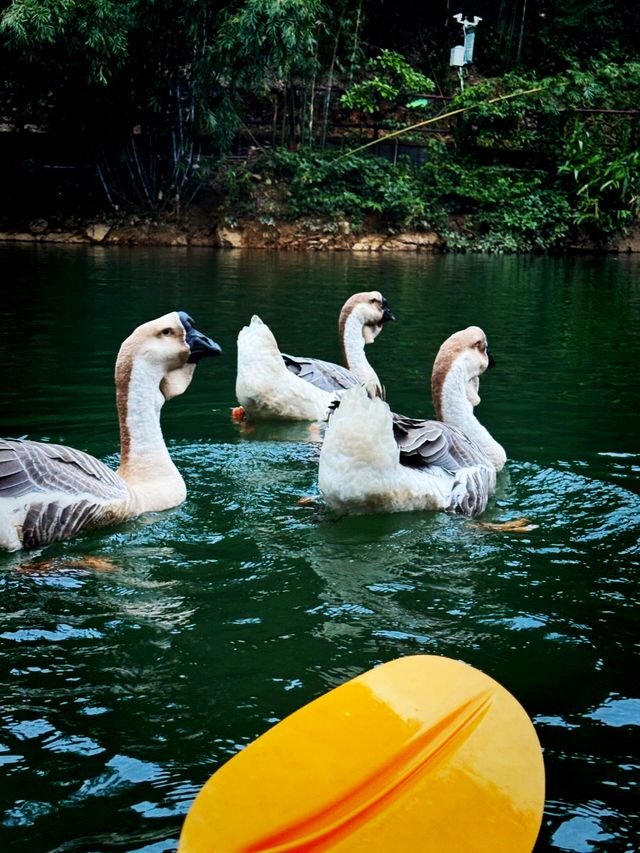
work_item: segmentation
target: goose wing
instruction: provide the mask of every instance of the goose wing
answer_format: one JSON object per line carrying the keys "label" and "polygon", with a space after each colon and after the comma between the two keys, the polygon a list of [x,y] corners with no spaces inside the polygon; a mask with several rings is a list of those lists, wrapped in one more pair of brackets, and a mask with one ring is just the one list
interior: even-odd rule
{"label": "goose wing", "polygon": [[399,447],[401,464],[416,467],[438,466],[453,474],[460,468],[489,464],[485,455],[476,444],[457,428],[444,423],[432,420],[419,420],[400,415],[393,414],[393,426],[394,436]]}
{"label": "goose wing", "polygon": [[472,517],[484,511],[496,481],[495,469],[480,448],[458,428],[434,420],[418,420],[399,415],[393,414],[393,429],[395,439],[400,451],[400,464],[419,469],[438,467],[450,473],[454,479],[449,510]]}
{"label": "goose wing", "polygon": [[98,460],[85,453],[65,446],[15,439],[1,439],[0,444],[0,498],[24,500],[26,514],[23,524],[23,543],[25,547],[32,547],[72,536],[84,527],[99,523],[106,504],[127,500],[129,494],[127,486],[116,473]]}
{"label": "goose wing", "polygon": [[355,376],[346,368],[336,364],[317,359],[292,356],[282,353],[283,360],[288,370],[318,388],[330,392],[345,389],[359,384]]}

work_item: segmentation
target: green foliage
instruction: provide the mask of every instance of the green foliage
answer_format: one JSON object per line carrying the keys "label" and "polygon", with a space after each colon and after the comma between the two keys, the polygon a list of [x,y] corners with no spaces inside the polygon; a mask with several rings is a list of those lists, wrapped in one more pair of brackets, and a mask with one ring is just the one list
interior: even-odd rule
{"label": "green foliage", "polygon": [[450,248],[499,252],[542,250],[558,247],[567,234],[570,211],[566,193],[546,186],[544,173],[503,168],[481,168],[455,162],[442,150],[434,149],[434,158],[418,170],[402,159],[395,166],[384,158],[354,155],[340,158],[315,153],[275,151],[260,160],[250,172],[242,168],[225,173],[225,188],[229,210],[258,218],[287,219],[324,218],[332,222],[346,220],[357,229],[368,216],[374,216],[381,225],[392,230],[435,228],[446,237]]}
{"label": "green foliage", "polygon": [[8,43],[25,52],[31,59],[36,60],[43,48],[57,47],[72,55],[82,53],[86,67],[86,72],[90,81],[104,84],[122,64],[127,55],[130,31],[135,19],[135,2],[124,0],[87,0],[81,3],[67,0],[15,0],[4,12],[0,24],[0,32],[6,36]]}
{"label": "green foliage", "polygon": [[570,210],[567,196],[560,188],[548,187],[546,174],[542,171],[516,169],[505,167],[481,167],[469,162],[463,163],[448,159],[428,163],[421,172],[423,197],[431,199],[433,208],[440,210],[441,230],[445,235],[450,248],[496,252],[549,250],[560,247],[567,235]]}
{"label": "green foliage", "polygon": [[3,12],[0,24],[0,58],[10,70],[2,87],[18,124],[35,123],[57,138],[69,138],[79,147],[83,144],[82,159],[93,157],[99,179],[109,202],[116,208],[175,209],[194,196],[207,170],[201,144],[202,134],[208,132],[210,149],[224,146],[237,124],[232,125],[233,114],[211,61],[212,12],[207,0],[157,0],[150,6],[136,0],[16,0]]}
{"label": "green foliage", "polygon": [[[588,131],[584,123],[575,121],[572,132],[567,137],[564,148],[566,159],[558,168],[559,173],[567,175],[574,194],[573,220],[597,236],[609,237],[623,229],[640,213],[640,149],[626,145],[624,137],[629,134],[628,122],[620,136],[610,133],[611,125],[606,125],[601,121],[592,122]],[[607,143],[607,136],[614,138]]]}
{"label": "green foliage", "polygon": [[249,88],[255,91],[288,81],[292,76],[307,77],[315,70],[318,42],[319,20],[323,10],[321,0],[246,0],[235,11],[224,18],[216,40],[216,54],[217,64],[232,73],[234,85]]}
{"label": "green foliage", "polygon": [[[585,68],[572,67],[559,76],[539,77],[532,71],[525,73],[510,72],[500,77],[487,79],[465,89],[453,102],[455,106],[474,106],[474,117],[491,118],[521,118],[533,110],[541,113],[554,114],[569,108],[628,109],[637,108],[637,94],[640,83],[640,62],[634,60],[615,64],[605,57],[592,60]],[[490,103],[492,99],[505,95],[540,87],[541,91],[521,98]]]}
{"label": "green foliage", "polygon": [[[640,122],[633,114],[589,112],[595,110],[637,111],[640,86],[640,61],[614,61],[623,54],[634,58],[634,14],[622,0],[545,0],[545,15],[496,0],[485,0],[476,52],[476,71],[518,66],[520,70],[469,85],[450,107],[473,107],[450,124],[437,126],[447,139],[447,148],[433,144],[430,163],[418,170],[400,159],[396,166],[382,158],[290,153],[300,144],[325,146],[341,134],[338,127],[326,132],[335,116],[335,87],[347,85],[343,108],[375,116],[374,127],[399,127],[405,116],[398,108],[433,109],[425,95],[436,87],[417,67],[433,69],[442,92],[453,79],[445,65],[451,36],[434,4],[374,4],[367,0],[220,0],[12,0],[0,12],[0,94],[5,118],[17,128],[32,124],[48,131],[62,150],[67,140],[78,148],[82,166],[93,160],[103,189],[114,207],[177,210],[207,183],[208,173],[227,152],[244,115],[259,117],[258,143],[275,149],[253,169],[232,169],[224,179],[230,215],[255,215],[267,222],[279,217],[347,218],[356,226],[371,216],[390,229],[438,227],[453,247],[496,251],[553,248],[578,232],[605,241],[639,216]],[[536,87],[543,90],[511,100],[494,100],[501,95]],[[364,61],[373,44],[377,45],[374,59]],[[410,59],[389,48],[400,44]]]}
{"label": "green foliage", "polygon": [[630,55],[624,44],[631,44],[633,39],[633,27],[637,25],[637,5],[617,0],[548,0],[547,14],[527,23],[535,28],[530,37],[532,51],[528,55],[529,62],[550,69],[564,69],[568,66],[581,64],[605,50],[610,54],[622,59]]}
{"label": "green foliage", "polygon": [[368,71],[372,76],[352,86],[341,98],[342,105],[351,110],[358,110],[371,114],[380,110],[384,102],[390,102],[398,106],[400,101],[432,91],[435,84],[422,73],[411,67],[404,57],[396,52],[385,49],[368,63]]}
{"label": "green foliage", "polygon": [[347,219],[357,228],[368,215],[383,215],[390,227],[398,227],[424,214],[415,178],[408,169],[395,167],[383,158],[353,156],[336,159],[335,155],[312,152],[291,152],[277,150],[263,157],[249,175],[242,167],[224,175],[229,205],[233,209],[239,204],[246,211],[258,216],[266,213],[284,219],[327,217],[335,221]]}
{"label": "green foliage", "polygon": [[[594,240],[605,240],[622,230],[638,215],[640,190],[640,125],[637,114],[637,94],[640,89],[640,62],[628,62],[620,64],[604,61],[592,63],[589,69],[572,69],[562,76],[537,81],[530,75],[507,75],[497,80],[489,80],[468,89],[455,102],[473,108],[459,121],[457,139],[458,149],[470,156],[479,149],[526,154],[537,158],[537,163],[547,171],[549,181],[563,187],[571,206],[570,221]],[[488,102],[510,92],[522,91],[539,86],[543,91],[506,101]]]}

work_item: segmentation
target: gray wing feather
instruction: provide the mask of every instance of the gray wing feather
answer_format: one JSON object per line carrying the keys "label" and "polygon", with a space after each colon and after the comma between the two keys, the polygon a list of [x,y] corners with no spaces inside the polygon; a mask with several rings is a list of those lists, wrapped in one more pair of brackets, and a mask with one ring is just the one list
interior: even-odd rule
{"label": "gray wing feather", "polygon": [[33,492],[61,492],[65,494],[91,495],[101,500],[111,500],[121,498],[128,494],[126,486],[116,472],[88,454],[65,446],[15,439],[1,439],[0,444],[0,495],[7,497],[17,497]]}
{"label": "gray wing feather", "polygon": [[359,383],[356,377],[348,369],[336,364],[317,359],[292,356],[282,353],[283,360],[288,370],[318,388],[330,392],[355,386]]}
{"label": "gray wing feather", "polygon": [[[128,499],[128,488],[116,473],[94,457],[69,447],[25,440],[1,439],[0,444],[0,498],[24,498],[28,506],[22,529],[23,546],[34,547],[70,537],[85,527],[99,525],[105,513],[105,505]],[[66,494],[71,500],[64,500]]]}
{"label": "gray wing feather", "polygon": [[477,445],[459,429],[447,424],[431,420],[417,420],[393,413],[393,425],[394,435],[400,451],[400,464],[425,470],[431,467],[439,467],[453,475],[454,481],[450,510],[472,517],[486,509],[489,495],[495,486],[496,474],[491,462]]}
{"label": "gray wing feather", "polygon": [[37,547],[56,541],[73,537],[82,529],[100,525],[104,510],[103,506],[83,499],[64,506],[56,502],[34,502],[30,504],[22,528],[22,536],[23,546],[27,548]]}
{"label": "gray wing feather", "polygon": [[436,465],[443,468],[453,474],[461,468],[490,464],[482,450],[460,430],[447,424],[431,420],[419,420],[393,414],[393,424],[394,436],[399,447],[401,464],[417,467],[425,467]]}

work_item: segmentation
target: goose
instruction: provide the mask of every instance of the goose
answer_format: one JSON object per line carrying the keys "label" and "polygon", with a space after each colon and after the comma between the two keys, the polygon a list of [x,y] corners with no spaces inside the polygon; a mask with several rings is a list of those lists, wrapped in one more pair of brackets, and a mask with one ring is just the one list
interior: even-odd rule
{"label": "goose", "polygon": [[473,409],[479,402],[479,377],[494,361],[488,350],[486,336],[480,327],[471,326],[450,336],[440,348],[432,371],[432,396],[438,420],[417,420],[394,414],[376,392],[372,393],[363,385],[345,391],[330,417],[319,459],[319,487],[328,506],[339,511],[358,513],[377,511],[442,510],[474,517],[483,511],[506,459],[505,451],[476,418]]}
{"label": "goose", "polygon": [[324,420],[335,394],[364,381],[380,387],[378,376],[366,358],[364,347],[374,341],[386,322],[395,319],[384,296],[378,290],[354,294],[344,304],[339,317],[339,334],[346,367],[317,359],[291,356],[280,352],[275,337],[267,325],[255,314],[248,326],[243,327],[238,336],[238,362],[236,393],[240,406],[232,412],[236,419],[242,419],[245,414],[255,419]]}
{"label": "goose", "polygon": [[73,536],[82,530],[114,524],[145,512],[163,510],[179,505],[186,498],[186,487],[167,450],[160,426],[160,412],[165,401],[183,393],[190,384],[197,363],[203,358],[221,354],[220,346],[196,329],[191,318],[184,311],[175,311],[137,327],[121,345],[115,367],[116,396],[120,430],[120,465],[116,472],[85,452],[65,446],[20,439],[0,439],[0,547],[10,551],[41,546]]}

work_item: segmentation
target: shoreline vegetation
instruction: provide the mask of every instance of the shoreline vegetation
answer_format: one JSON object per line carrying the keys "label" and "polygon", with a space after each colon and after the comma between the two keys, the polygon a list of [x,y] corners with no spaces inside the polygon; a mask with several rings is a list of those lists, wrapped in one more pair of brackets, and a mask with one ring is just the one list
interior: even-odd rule
{"label": "shoreline vegetation", "polygon": [[622,0],[547,0],[525,17],[526,5],[479,0],[475,54],[457,70],[449,66],[449,52],[464,36],[457,22],[431,7],[418,10],[402,0],[387,6],[367,0],[234,0],[230,3],[116,0],[13,0],[0,14],[0,241],[280,249],[309,251],[547,253],[640,251],[640,67],[638,19]]}

